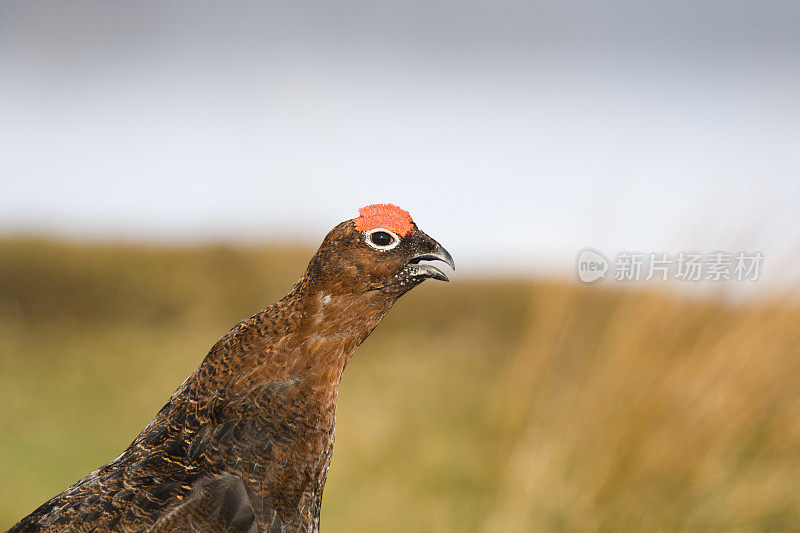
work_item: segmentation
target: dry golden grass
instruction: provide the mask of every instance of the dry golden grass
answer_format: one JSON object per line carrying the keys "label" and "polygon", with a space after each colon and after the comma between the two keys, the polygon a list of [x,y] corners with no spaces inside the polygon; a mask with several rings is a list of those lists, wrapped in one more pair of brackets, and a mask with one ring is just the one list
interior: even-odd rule
{"label": "dry golden grass", "polygon": [[[775,301],[734,305],[717,298],[684,300],[656,292],[611,290],[551,281],[456,281],[448,285],[429,282],[402,299],[350,363],[340,393],[336,450],[324,500],[322,521],[327,531],[798,531],[800,520],[800,305]],[[306,264],[310,251],[284,248],[252,249],[209,247],[174,249],[111,245],[83,245],[9,239],[0,242],[0,515],[0,530],[124,448],[229,326],[286,292]]]}
{"label": "dry golden grass", "polygon": [[649,293],[596,293],[586,288],[553,287],[536,296],[525,338],[507,364],[507,378],[498,382],[496,398],[486,422],[496,428],[502,461],[494,502],[483,526],[486,531],[732,531],[798,530],[800,526],[800,491],[796,491],[800,457],[800,307],[773,303],[729,307],[719,302],[687,302]]}

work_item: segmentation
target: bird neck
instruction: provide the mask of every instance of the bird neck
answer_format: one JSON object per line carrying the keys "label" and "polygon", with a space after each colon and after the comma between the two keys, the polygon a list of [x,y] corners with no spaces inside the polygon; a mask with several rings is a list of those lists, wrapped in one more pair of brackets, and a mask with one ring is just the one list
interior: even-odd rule
{"label": "bird neck", "polygon": [[306,274],[287,296],[238,325],[217,343],[199,370],[202,375],[213,375],[219,386],[241,392],[253,390],[269,382],[293,381],[308,389],[309,399],[315,398],[332,405],[338,394],[338,387],[344,368],[357,347],[367,338],[393,304],[396,298],[377,291],[355,292],[321,286]]}
{"label": "bird neck", "polygon": [[344,369],[356,349],[369,335],[388,311],[396,299],[377,291],[355,292],[343,291],[336,287],[320,286],[310,282],[302,285],[298,290],[297,301],[301,310],[299,321],[287,339],[293,341],[284,353],[274,352],[272,359],[273,364],[290,361],[288,368],[294,377],[319,378],[332,384],[338,384]]}

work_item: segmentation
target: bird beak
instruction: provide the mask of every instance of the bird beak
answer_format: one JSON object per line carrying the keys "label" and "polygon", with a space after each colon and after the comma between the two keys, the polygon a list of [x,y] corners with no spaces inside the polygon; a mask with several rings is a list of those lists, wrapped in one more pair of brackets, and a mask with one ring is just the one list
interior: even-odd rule
{"label": "bird beak", "polygon": [[441,261],[450,266],[453,271],[455,271],[455,263],[450,253],[436,241],[424,234],[425,238],[423,242],[428,251],[422,251],[411,258],[408,264],[414,268],[413,275],[428,277],[442,281],[449,282],[449,278],[438,268],[432,265],[426,264],[421,264],[421,261]]}

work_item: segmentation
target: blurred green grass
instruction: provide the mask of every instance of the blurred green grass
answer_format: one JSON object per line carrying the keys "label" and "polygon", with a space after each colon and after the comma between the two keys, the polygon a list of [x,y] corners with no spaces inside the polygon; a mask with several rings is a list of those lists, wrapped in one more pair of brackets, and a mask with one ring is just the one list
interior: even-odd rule
{"label": "blurred green grass", "polygon": [[[323,528],[332,531],[800,531],[800,309],[795,303],[774,301],[733,305],[711,297],[686,302],[656,292],[611,290],[546,280],[458,280],[448,285],[428,282],[402,298],[349,364],[341,386],[337,424],[337,444],[323,502]],[[7,527],[50,497],[123,450],[223,333],[239,320],[282,296],[300,275],[313,251],[285,246],[257,247],[202,246],[174,248],[7,238],[0,241],[0,505],[0,528]]]}

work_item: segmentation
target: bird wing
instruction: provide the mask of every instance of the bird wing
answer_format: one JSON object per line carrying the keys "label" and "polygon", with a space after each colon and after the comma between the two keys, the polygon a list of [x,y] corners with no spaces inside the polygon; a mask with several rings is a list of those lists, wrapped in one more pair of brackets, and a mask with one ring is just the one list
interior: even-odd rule
{"label": "bird wing", "polygon": [[74,530],[125,531],[223,531],[238,532],[265,531],[273,533],[300,529],[308,520],[300,517],[298,505],[304,494],[303,484],[308,473],[297,470],[290,460],[292,441],[287,432],[304,414],[291,383],[270,383],[244,396],[224,399],[212,408],[217,414],[198,415],[203,422],[198,426],[186,402],[172,400],[122,455],[84,478],[44,504],[13,527],[9,532]]}
{"label": "bird wing", "polygon": [[241,478],[229,473],[224,473],[216,476],[203,478],[196,483],[188,496],[183,499],[181,503],[157,520],[150,531],[154,533],[166,533],[178,531],[214,531],[240,533],[254,533],[258,532],[277,533],[286,533],[286,527],[268,498],[263,498],[248,490]]}

